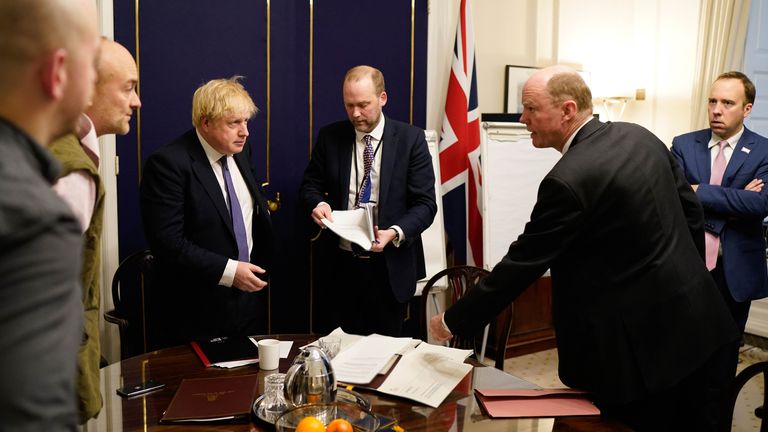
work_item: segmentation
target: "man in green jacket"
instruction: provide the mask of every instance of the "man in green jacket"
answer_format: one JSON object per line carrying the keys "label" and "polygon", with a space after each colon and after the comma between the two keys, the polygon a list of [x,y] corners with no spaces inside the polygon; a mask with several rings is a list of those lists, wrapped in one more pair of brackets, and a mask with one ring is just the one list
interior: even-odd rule
{"label": "man in green jacket", "polygon": [[81,224],[84,242],[83,247],[82,276],[84,317],[84,333],[78,356],[78,395],[80,419],[82,423],[97,415],[102,405],[99,381],[100,346],[99,339],[100,283],[100,247],[103,221],[104,189],[98,170],[100,159],[97,137],[107,134],[127,134],[130,128],[129,123],[134,110],[142,106],[136,91],[138,78],[136,64],[128,50],[115,42],[102,37],[100,58],[97,68],[98,78],[92,103],[80,117],[78,137],[72,134],[54,142],[50,149],[62,165],[62,174],[53,188],[69,206]]}

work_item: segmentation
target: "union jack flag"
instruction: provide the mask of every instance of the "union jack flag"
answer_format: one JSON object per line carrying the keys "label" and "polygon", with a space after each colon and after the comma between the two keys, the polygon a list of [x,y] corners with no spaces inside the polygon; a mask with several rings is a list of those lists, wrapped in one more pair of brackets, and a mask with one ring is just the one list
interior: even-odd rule
{"label": "union jack flag", "polygon": [[474,40],[469,1],[461,0],[459,21],[458,20],[451,73],[448,88],[439,149],[441,184],[446,232],[449,240],[453,246],[456,264],[464,263],[483,267],[482,226],[482,213],[480,141],[480,130],[477,94]]}

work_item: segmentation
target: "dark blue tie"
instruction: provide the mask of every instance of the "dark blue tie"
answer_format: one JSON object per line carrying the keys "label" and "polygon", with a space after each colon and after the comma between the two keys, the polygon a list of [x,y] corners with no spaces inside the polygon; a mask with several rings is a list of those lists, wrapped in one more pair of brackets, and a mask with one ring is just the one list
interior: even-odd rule
{"label": "dark blue tie", "polygon": [[238,247],[238,261],[250,262],[246,231],[240,204],[236,194],[225,156],[219,160],[222,166],[225,183],[225,187],[229,200],[229,208]]}
{"label": "dark blue tie", "polygon": [[374,151],[372,145],[372,135],[364,135],[363,140],[365,145],[364,152],[364,177],[360,193],[358,199],[358,204],[363,203],[367,203],[370,201],[371,193],[371,173],[374,157]]}

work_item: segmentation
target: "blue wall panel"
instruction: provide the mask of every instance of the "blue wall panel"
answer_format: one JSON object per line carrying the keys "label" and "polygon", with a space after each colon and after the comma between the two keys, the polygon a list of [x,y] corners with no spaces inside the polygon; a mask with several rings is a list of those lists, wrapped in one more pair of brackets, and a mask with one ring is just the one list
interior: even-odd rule
{"label": "blue wall panel", "polygon": [[[159,1],[115,0],[115,38],[135,54],[138,29],[140,87],[143,106],[129,135],[117,138],[120,167],[118,189],[120,258],[147,246],[142,232],[138,203],[140,166],[152,152],[191,127],[191,98],[196,87],[209,79],[245,75],[244,84],[261,111],[249,124],[253,161],[259,178],[270,181],[267,192],[269,198],[280,192],[283,206],[272,216],[280,247],[271,279],[272,332],[304,332],[310,329],[310,237],[312,229],[308,216],[298,206],[298,187],[318,129],[325,124],[345,118],[341,94],[341,82],[344,72],[351,66],[367,63],[380,68],[385,74],[389,99],[385,112],[392,117],[423,127],[425,122],[427,10],[426,0],[409,1],[295,0],[223,0],[216,2],[205,0],[167,0]],[[416,18],[413,49],[415,62],[411,64],[411,15]],[[139,4],[138,27],[134,11]],[[411,99],[411,81],[415,89]]]}

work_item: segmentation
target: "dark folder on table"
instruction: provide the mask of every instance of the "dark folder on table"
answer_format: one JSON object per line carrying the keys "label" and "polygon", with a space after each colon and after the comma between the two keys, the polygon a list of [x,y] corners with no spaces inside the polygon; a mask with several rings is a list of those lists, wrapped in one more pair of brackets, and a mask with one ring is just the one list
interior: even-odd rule
{"label": "dark folder on table", "polygon": [[247,422],[254,397],[258,389],[258,375],[248,375],[193,379],[183,379],[169,406],[161,418],[160,423],[243,422]]}
{"label": "dark folder on table", "polygon": [[231,337],[220,337],[209,340],[191,342],[191,346],[204,365],[207,367],[216,366],[227,367],[226,363],[235,361],[250,360],[254,362],[258,359],[258,347],[248,336],[233,336]]}
{"label": "dark folder on table", "polygon": [[476,389],[476,395],[481,406],[490,418],[558,417],[565,416],[599,415],[600,411],[589,398],[587,393],[579,390],[564,389]]}

